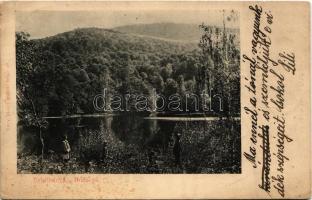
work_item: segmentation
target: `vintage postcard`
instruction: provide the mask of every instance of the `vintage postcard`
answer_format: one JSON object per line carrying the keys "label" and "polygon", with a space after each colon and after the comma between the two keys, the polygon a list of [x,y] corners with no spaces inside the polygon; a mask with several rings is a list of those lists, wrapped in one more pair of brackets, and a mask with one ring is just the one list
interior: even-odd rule
{"label": "vintage postcard", "polygon": [[310,4],[306,2],[188,2],[140,1],[104,2],[5,2],[0,5],[0,14],[1,148],[0,161],[1,197],[5,199],[184,199],[232,198],[310,198],[311,192],[310,79]]}

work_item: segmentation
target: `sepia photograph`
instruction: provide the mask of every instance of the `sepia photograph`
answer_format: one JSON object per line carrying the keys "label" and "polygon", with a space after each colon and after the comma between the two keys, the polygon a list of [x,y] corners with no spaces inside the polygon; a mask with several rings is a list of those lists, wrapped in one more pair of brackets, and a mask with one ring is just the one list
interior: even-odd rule
{"label": "sepia photograph", "polygon": [[20,11],[15,13],[16,84],[17,114],[17,174],[241,174],[241,132],[240,69],[240,31],[239,12],[235,10],[163,10],[159,11],[147,10],[117,10],[102,11]]}

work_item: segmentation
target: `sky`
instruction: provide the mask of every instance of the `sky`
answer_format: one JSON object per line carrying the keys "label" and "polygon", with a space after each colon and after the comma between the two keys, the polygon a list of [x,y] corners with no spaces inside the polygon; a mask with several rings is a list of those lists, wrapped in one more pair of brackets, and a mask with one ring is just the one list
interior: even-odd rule
{"label": "sky", "polygon": [[[221,26],[223,21],[223,12],[218,10],[205,11],[191,10],[175,11],[169,10],[159,11],[148,10],[150,11],[137,11],[131,10],[133,11],[48,11],[16,12],[16,31],[21,31],[28,32],[32,38],[41,38],[72,30],[78,28],[94,27],[105,28],[112,28],[120,26],[136,24],[168,23],[200,24],[204,23],[208,25],[216,25]],[[234,28],[239,28],[239,21],[237,16],[234,20],[227,21],[227,27]],[[226,16],[235,16],[230,11],[226,11]]]}

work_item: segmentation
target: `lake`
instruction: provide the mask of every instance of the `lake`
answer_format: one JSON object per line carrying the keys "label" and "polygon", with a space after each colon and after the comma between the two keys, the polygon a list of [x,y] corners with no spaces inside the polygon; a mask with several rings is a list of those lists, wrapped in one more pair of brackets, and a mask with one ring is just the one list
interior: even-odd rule
{"label": "lake", "polygon": [[[62,137],[66,134],[71,146],[71,157],[69,165],[71,173],[185,173],[240,173],[241,147],[240,118],[198,117],[176,116],[165,117],[151,116],[135,113],[128,114],[70,116],[61,118],[57,117],[52,117],[48,118],[49,126],[44,134],[45,142],[46,159],[54,159],[56,163],[61,161],[55,156],[61,152]],[[22,149],[28,149],[22,144],[26,139],[28,130],[21,130],[21,136],[19,142]]]}

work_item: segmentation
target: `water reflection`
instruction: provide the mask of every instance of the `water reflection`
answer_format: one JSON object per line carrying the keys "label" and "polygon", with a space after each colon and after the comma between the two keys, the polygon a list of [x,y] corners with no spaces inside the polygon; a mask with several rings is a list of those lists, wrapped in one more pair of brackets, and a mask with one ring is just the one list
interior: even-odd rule
{"label": "water reflection", "polygon": [[146,115],[137,113],[127,113],[129,114],[112,115],[97,117],[71,118],[63,119],[49,119],[49,128],[45,135],[45,139],[47,146],[47,151],[51,149],[56,152],[59,152],[62,136],[66,134],[72,148],[71,156],[72,168],[70,171],[74,173],[83,173],[87,172],[92,173],[240,173],[240,120],[234,120],[230,121],[217,119],[199,120],[194,119],[190,120],[175,118],[148,118]]}

